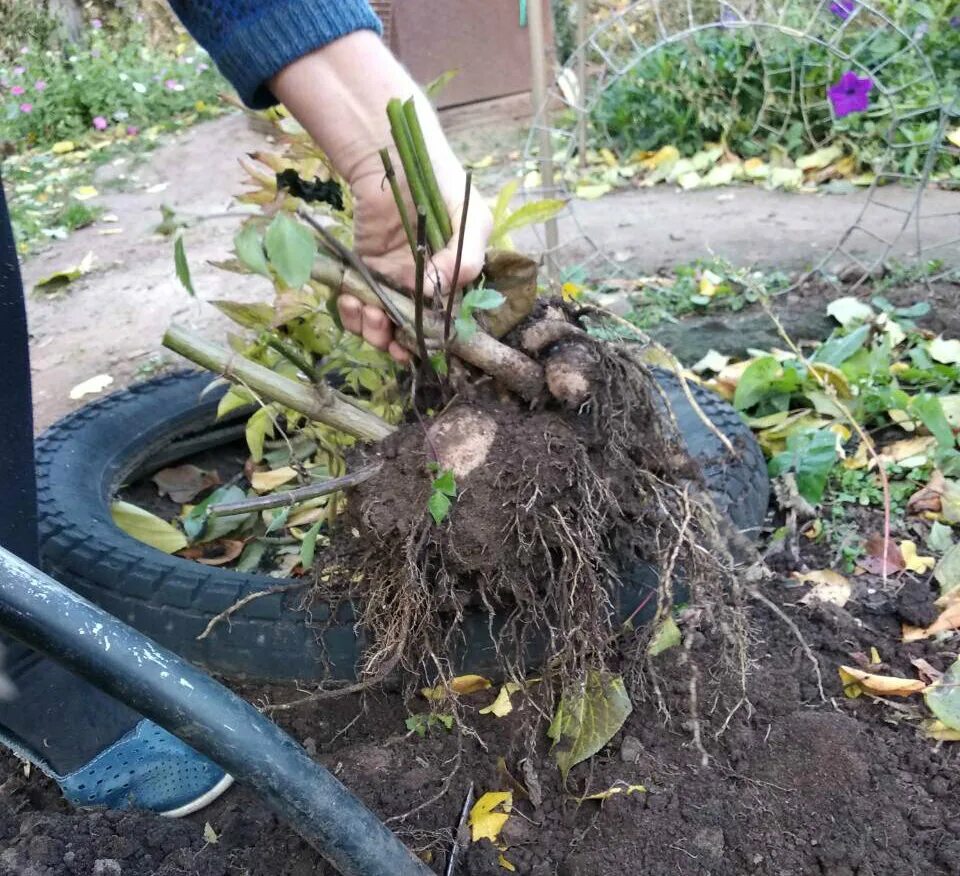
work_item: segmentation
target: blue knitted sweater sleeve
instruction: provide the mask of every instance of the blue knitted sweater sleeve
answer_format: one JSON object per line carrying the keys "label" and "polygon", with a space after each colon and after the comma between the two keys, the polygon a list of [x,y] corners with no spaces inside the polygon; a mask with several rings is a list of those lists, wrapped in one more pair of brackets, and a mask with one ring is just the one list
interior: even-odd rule
{"label": "blue knitted sweater sleeve", "polygon": [[223,74],[233,84],[244,103],[253,108],[264,108],[277,103],[266,84],[271,77],[296,59],[346,34],[363,29],[381,32],[381,23],[366,0],[170,0],[172,8],[195,39],[208,51]]}

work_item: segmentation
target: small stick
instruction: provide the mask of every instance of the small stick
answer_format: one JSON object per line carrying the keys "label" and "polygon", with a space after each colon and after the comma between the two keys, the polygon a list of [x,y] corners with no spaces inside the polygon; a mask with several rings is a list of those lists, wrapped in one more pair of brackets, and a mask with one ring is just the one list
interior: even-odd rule
{"label": "small stick", "polygon": [[446,308],[444,327],[444,346],[448,344],[451,333],[454,303],[456,296],[460,272],[472,183],[472,170],[466,170],[465,190],[459,229],[457,247],[453,275]]}
{"label": "small stick", "polygon": [[203,640],[209,636],[217,624],[230,618],[235,613],[248,604],[256,599],[305,587],[310,582],[305,580],[285,584],[248,594],[211,619],[201,634],[195,637],[197,641]]}
{"label": "small stick", "polygon": [[379,152],[387,180],[389,184],[399,213],[406,237],[412,253],[416,250],[416,242],[413,230],[393,164],[387,148],[382,148]]}
{"label": "small stick", "polygon": [[474,801],[474,784],[471,780],[461,811],[448,859],[447,867],[445,869],[445,876],[453,876],[455,867],[456,860],[460,846],[460,835],[467,823],[469,813]]}
{"label": "small stick", "polygon": [[256,497],[237,502],[217,504],[208,509],[208,517],[218,517],[255,512],[286,506],[292,506],[308,500],[351,488],[363,483],[375,476],[382,469],[382,463],[374,463],[337,478],[333,478],[317,483],[274,494]]}
{"label": "small stick", "polygon": [[387,112],[392,134],[414,203],[423,207],[427,212],[427,238],[433,251],[438,252],[444,248],[445,242],[436,219],[433,215],[425,183],[421,175],[403,105],[399,99],[391,99],[388,103]]}
{"label": "small stick", "polygon": [[404,326],[404,321],[402,315],[395,305],[374,278],[365,264],[355,253],[348,249],[325,228],[311,216],[309,212],[302,207],[297,210],[298,215],[315,229],[329,249],[345,263],[354,268],[360,275],[379,300],[383,308],[397,326]]}
{"label": "small stick", "polygon": [[418,207],[417,234],[417,245],[415,251],[415,288],[414,293],[415,315],[415,336],[422,367],[426,367],[429,359],[424,333],[424,290],[426,243],[426,214],[423,207]]}
{"label": "small stick", "polygon": [[411,96],[403,105],[404,114],[411,137],[411,141],[425,187],[430,206],[446,245],[452,236],[452,228],[449,216],[439,188],[418,116],[414,100]]}

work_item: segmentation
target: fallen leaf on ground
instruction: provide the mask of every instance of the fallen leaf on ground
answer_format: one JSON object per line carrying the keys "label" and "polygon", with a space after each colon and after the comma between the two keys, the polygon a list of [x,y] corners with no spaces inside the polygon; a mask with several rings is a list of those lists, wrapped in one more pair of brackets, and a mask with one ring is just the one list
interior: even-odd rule
{"label": "fallen leaf on ground", "polygon": [[929,342],[927,350],[931,358],[942,364],[960,364],[960,339],[945,339],[940,336]]}
{"label": "fallen leaf on ground", "polygon": [[948,632],[960,628],[960,601],[956,601],[949,604],[933,624],[924,629],[904,624],[902,630],[903,634],[902,638],[905,643],[919,641],[944,632]]}
{"label": "fallen leaf on ground", "polygon": [[209,844],[216,844],[219,840],[219,836],[209,822],[206,822],[204,827],[203,834],[204,840]]}
{"label": "fallen leaf on ground", "polygon": [[920,680],[872,674],[856,668],[847,666],[840,666],[839,672],[845,695],[850,698],[855,698],[861,695],[864,691],[881,696],[908,696],[925,690],[927,685]]}
{"label": "fallen leaf on ground", "polygon": [[903,541],[900,545],[901,554],[903,558],[905,569],[913,572],[917,574],[922,574],[934,568],[936,561],[934,557],[918,555],[916,544],[912,541]]}
{"label": "fallen leaf on ground", "polygon": [[207,471],[190,464],[166,468],[154,474],[151,480],[156,484],[160,496],[168,496],[173,501],[180,504],[191,502],[204,490],[221,482],[218,473],[214,471]]}
{"label": "fallen leaf on ground", "polygon": [[924,513],[929,511],[939,513],[942,508],[942,498],[947,486],[946,480],[940,471],[936,470],[931,475],[926,485],[910,496],[907,505],[909,511],[916,514]]}
{"label": "fallen leaf on ground", "polygon": [[593,184],[585,183],[577,186],[575,192],[576,196],[581,199],[590,200],[599,198],[611,191],[612,187],[608,184],[604,183]]}
{"label": "fallen leaf on ground", "polygon": [[516,868],[501,852],[498,856],[498,864],[504,869],[510,872],[516,872]]}
{"label": "fallen leaf on ground", "polygon": [[579,798],[581,802],[588,800],[596,800],[601,801],[609,799],[614,796],[622,794],[628,796],[634,793],[646,793],[645,786],[637,784],[629,784],[623,781],[617,781],[609,788],[603,791],[592,794]]}
{"label": "fallen leaf on ground", "polygon": [[263,472],[256,472],[252,475],[251,482],[253,489],[259,493],[264,493],[271,492],[281,486],[295,479],[298,474],[296,470],[289,466],[277,469]]}
{"label": "fallen leaf on ground", "polygon": [[225,539],[221,541],[208,542],[201,546],[194,546],[178,552],[178,556],[209,566],[221,566],[229,563],[236,559],[244,552],[245,541]]}
{"label": "fallen leaf on ground", "polygon": [[[931,457],[936,445],[936,439],[932,436],[918,436],[894,442],[882,448],[878,455],[880,460],[885,464],[904,464],[904,467],[918,467],[927,463]],[[915,461],[914,465],[910,465],[910,461]]]}
{"label": "fallen leaf on ground", "polygon": [[75,386],[70,390],[69,397],[73,400],[77,400],[87,395],[100,393],[108,386],[112,384],[114,380],[112,376],[106,374],[102,374],[91,378]]}
{"label": "fallen leaf on ground", "polygon": [[934,571],[934,576],[940,586],[941,598],[960,587],[960,544],[951,546],[937,564]]}
{"label": "fallen leaf on ground", "polygon": [[916,658],[911,660],[911,664],[915,667],[923,679],[932,684],[942,679],[944,673],[938,670],[923,658]]}
{"label": "fallen leaf on ground", "polygon": [[960,732],[960,660],[956,660],[939,680],[929,686],[925,693],[925,700],[927,705],[939,721],[943,723],[948,729],[954,732]]}
{"label": "fallen leaf on ground", "polygon": [[84,185],[78,187],[72,191],[72,195],[76,200],[84,201],[96,197],[99,193],[95,187],[91,185]]}
{"label": "fallen leaf on ground", "polygon": [[849,296],[833,300],[827,307],[827,314],[832,317],[843,326],[847,327],[853,324],[869,321],[874,317],[875,313],[872,307],[856,298]]}
{"label": "fallen leaf on ground", "polygon": [[[952,528],[938,521],[934,521],[927,537],[926,543],[929,548],[934,551],[944,555],[954,546]],[[957,582],[960,583],[960,569],[958,569]]]}
{"label": "fallen leaf on ground", "polygon": [[890,575],[901,571],[905,568],[904,559],[900,549],[892,539],[886,542],[886,552],[884,552],[884,539],[882,535],[874,535],[869,538],[865,544],[866,556],[859,560],[859,565],[869,573],[877,575]]}
{"label": "fallen leaf on ground", "polygon": [[691,370],[698,374],[708,371],[719,373],[723,371],[731,361],[731,357],[722,354],[712,349],[696,363],[693,365]]}
{"label": "fallen leaf on ground", "polygon": [[59,141],[53,144],[50,150],[52,153],[57,155],[64,154],[71,152],[75,149],[75,144],[73,141],[65,140],[63,141]]}
{"label": "fallen leaf on ground", "polygon": [[124,532],[139,541],[165,553],[172,554],[187,547],[187,540],[184,534],[171,524],[153,514],[130,503],[116,500],[111,506],[111,514],[114,524]]}
{"label": "fallen leaf on ground", "polygon": [[660,625],[650,640],[648,647],[648,653],[651,657],[656,656],[665,651],[680,644],[682,640],[682,636],[679,628],[676,622],[672,615],[666,618]]}
{"label": "fallen leaf on ground", "polygon": [[492,714],[496,717],[501,718],[512,712],[513,708],[510,696],[521,689],[523,686],[516,682],[507,682],[501,686],[497,696],[491,704],[479,710],[479,714]]}
{"label": "fallen leaf on ground", "polygon": [[421,695],[429,700],[438,701],[445,699],[449,694],[466,695],[490,688],[493,684],[486,678],[479,675],[464,675],[453,678],[449,685],[439,685],[429,688],[421,688]]}
{"label": "fallen leaf on ground", "polygon": [[32,289],[36,292],[52,293],[57,291],[90,271],[95,259],[94,253],[90,250],[77,265],[56,271],[40,279],[34,285]]}
{"label": "fallen leaf on ground", "polygon": [[802,583],[808,583],[814,585],[810,592],[799,601],[804,604],[815,602],[828,603],[842,607],[849,600],[852,590],[852,586],[846,577],[832,570],[817,570],[804,573],[794,572],[791,576]]}
{"label": "fallen leaf on ground", "polygon": [[480,797],[471,809],[468,820],[471,830],[471,838],[474,843],[485,838],[496,844],[500,832],[507,821],[512,808],[513,796],[508,790],[499,792],[486,792]]}
{"label": "fallen leaf on ground", "polygon": [[933,719],[923,723],[925,735],[929,738],[940,741],[960,741],[960,730],[953,729],[938,719]]}
{"label": "fallen leaf on ground", "polygon": [[941,499],[941,513],[945,521],[951,523],[960,523],[960,485],[956,480],[950,479],[945,479],[943,491]]}

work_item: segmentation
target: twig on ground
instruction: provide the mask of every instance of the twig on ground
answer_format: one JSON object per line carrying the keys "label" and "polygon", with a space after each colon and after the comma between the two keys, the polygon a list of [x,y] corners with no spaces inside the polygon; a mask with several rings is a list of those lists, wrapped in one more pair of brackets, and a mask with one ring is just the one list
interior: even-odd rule
{"label": "twig on ground", "polygon": [[286,491],[230,503],[224,503],[211,506],[208,510],[208,517],[219,517],[261,511],[284,506],[292,506],[304,501],[354,487],[371,479],[381,470],[383,464],[378,462],[363,467],[337,478],[329,479],[316,484],[312,484]]}
{"label": "twig on ground", "polygon": [[746,590],[747,594],[752,598],[760,602],[779,617],[791,630],[799,642],[806,656],[813,666],[820,697],[823,702],[829,701],[824,692],[822,676],[819,663],[798,626],[781,608],[753,587]]}
{"label": "twig on ground", "polygon": [[248,604],[260,598],[287,592],[305,587],[309,582],[305,580],[281,585],[252,593],[242,598],[211,619],[201,634],[195,637],[197,641],[203,640],[209,636],[216,625],[224,621],[228,621],[232,615]]}
{"label": "twig on ground", "polygon": [[468,787],[458,822],[454,832],[453,842],[449,853],[447,865],[445,869],[445,876],[452,876],[455,870],[456,859],[460,848],[460,834],[466,825],[470,810],[474,801],[474,784],[472,780]]}

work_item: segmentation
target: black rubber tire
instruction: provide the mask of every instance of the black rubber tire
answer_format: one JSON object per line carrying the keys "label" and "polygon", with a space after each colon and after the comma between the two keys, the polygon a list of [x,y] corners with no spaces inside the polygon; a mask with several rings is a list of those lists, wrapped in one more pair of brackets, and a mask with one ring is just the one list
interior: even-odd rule
{"label": "black rubber tire", "polygon": [[[123,533],[112,522],[109,505],[118,487],[136,476],[146,461],[192,437],[214,429],[216,407],[223,389],[200,395],[211,379],[209,374],[192,372],[166,375],[104,398],[65,417],[37,440],[42,564],[49,574],[160,643],[212,671],[229,676],[263,680],[351,678],[364,640],[347,608],[331,623],[322,606],[313,608],[311,618],[294,609],[297,593],[256,599],[202,641],[195,640],[212,618],[246,595],[281,584],[274,578],[208,567],[154,550]],[[738,451],[734,459],[684,399],[674,376],[663,371],[657,376],[669,397],[691,453],[701,462],[711,492],[741,530],[759,528],[766,514],[769,486],[763,456],[753,437],[734,410],[713,393],[697,388],[693,390],[702,409]],[[477,671],[493,662],[486,615],[478,615],[466,628],[462,668]],[[640,568],[620,598],[627,612],[656,584],[656,569]]]}

